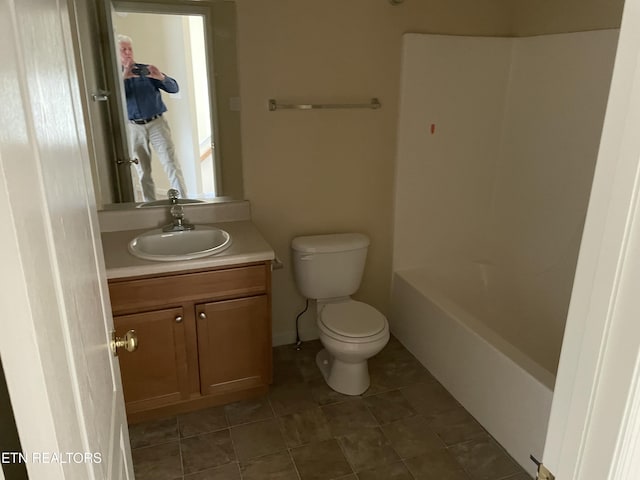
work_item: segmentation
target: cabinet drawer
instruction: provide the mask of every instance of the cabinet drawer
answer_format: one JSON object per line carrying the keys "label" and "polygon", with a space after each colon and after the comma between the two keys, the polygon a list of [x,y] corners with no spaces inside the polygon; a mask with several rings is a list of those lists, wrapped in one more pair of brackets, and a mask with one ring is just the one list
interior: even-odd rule
{"label": "cabinet drawer", "polygon": [[135,310],[197,300],[217,300],[263,293],[267,292],[268,270],[265,264],[250,266],[211,271],[181,274],[164,277],[146,278],[134,280],[109,281],[109,291],[114,314],[124,311]]}

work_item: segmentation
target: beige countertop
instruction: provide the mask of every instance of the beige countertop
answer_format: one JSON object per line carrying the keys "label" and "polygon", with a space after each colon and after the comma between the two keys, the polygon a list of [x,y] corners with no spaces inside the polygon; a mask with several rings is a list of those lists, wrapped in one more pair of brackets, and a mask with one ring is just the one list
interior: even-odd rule
{"label": "beige countertop", "polygon": [[149,230],[149,228],[134,230],[103,232],[101,236],[108,279],[112,279],[183,271],[195,269],[229,266],[246,263],[267,261],[276,259],[274,251],[251,222],[245,220],[229,222],[207,224],[223,229],[230,234],[232,241],[231,246],[218,254],[192,260],[160,262],[144,260],[136,257],[129,253],[128,244],[135,237]]}

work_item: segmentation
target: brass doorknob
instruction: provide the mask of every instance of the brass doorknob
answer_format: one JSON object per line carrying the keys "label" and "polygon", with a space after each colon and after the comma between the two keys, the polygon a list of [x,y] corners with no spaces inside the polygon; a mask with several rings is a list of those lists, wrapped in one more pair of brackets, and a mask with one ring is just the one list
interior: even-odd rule
{"label": "brass doorknob", "polygon": [[118,355],[118,348],[125,348],[129,352],[135,351],[138,347],[138,339],[135,330],[130,330],[125,333],[124,337],[117,337],[115,330],[112,332],[111,349],[115,357]]}

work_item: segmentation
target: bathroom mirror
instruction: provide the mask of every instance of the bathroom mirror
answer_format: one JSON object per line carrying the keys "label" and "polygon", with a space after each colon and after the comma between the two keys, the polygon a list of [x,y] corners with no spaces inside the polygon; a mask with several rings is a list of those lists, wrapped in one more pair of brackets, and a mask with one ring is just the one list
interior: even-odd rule
{"label": "bathroom mirror", "polygon": [[[163,115],[170,127],[173,141],[184,178],[188,198],[217,201],[243,198],[240,129],[240,111],[236,54],[236,19],[235,2],[226,0],[132,0],[109,0],[106,9],[106,51],[104,56],[112,94],[109,99],[117,160],[112,189],[116,202],[143,202],[139,168],[130,149],[131,123],[128,118],[117,36],[124,35],[131,37],[135,62],[154,65],[162,72],[176,80],[180,88],[175,94],[162,93],[162,99],[168,111]],[[151,169],[157,200],[165,199],[170,183],[153,147]]]}

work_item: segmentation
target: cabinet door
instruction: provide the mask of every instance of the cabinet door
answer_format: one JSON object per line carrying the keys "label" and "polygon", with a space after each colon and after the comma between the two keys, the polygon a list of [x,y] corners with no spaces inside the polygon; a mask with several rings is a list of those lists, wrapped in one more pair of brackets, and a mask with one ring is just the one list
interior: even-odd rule
{"label": "cabinet door", "polygon": [[129,330],[136,330],[139,344],[137,350],[131,353],[124,351],[119,354],[120,367],[127,412],[132,413],[177,402],[188,397],[187,357],[186,352],[184,317],[182,307],[135,314],[115,316],[114,321],[117,335],[122,336]]}
{"label": "cabinet door", "polygon": [[200,368],[201,391],[203,395],[223,393],[266,385],[270,382],[271,370],[271,333],[269,304],[267,295],[258,296],[196,305],[198,345]]}

